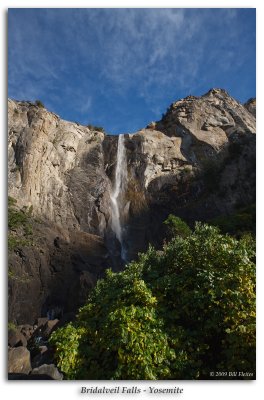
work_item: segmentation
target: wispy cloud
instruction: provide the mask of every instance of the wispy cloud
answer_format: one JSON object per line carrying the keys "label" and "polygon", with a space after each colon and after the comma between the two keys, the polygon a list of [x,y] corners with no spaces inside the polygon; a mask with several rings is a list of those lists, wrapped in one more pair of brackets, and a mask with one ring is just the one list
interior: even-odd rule
{"label": "wispy cloud", "polygon": [[82,103],[80,107],[80,111],[83,113],[84,113],[88,112],[91,108],[92,102],[92,97],[90,96],[86,96],[86,98]]}
{"label": "wispy cloud", "polygon": [[[124,103],[127,107],[127,98],[141,99],[152,112],[157,115],[163,110],[163,103],[178,93],[197,91],[202,83],[217,81],[221,75],[234,73],[245,64],[249,62],[249,50],[252,46],[252,33],[246,25],[247,12],[235,9],[174,9],[31,9],[9,10],[9,92],[11,97],[30,98],[44,98],[54,109],[67,109],[66,103],[71,102],[67,112],[70,118],[75,109],[79,118],[91,111],[100,117],[102,106],[118,110]],[[112,127],[117,124],[113,120]]]}

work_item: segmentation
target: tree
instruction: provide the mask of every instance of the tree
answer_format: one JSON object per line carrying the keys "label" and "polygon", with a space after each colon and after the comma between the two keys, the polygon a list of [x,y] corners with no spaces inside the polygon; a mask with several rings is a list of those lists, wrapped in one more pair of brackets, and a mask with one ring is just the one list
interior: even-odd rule
{"label": "tree", "polygon": [[180,236],[184,237],[188,236],[191,232],[191,230],[187,224],[180,218],[172,214],[169,214],[168,218],[164,221],[164,224],[167,225],[169,232],[172,238],[173,237]]}
{"label": "tree", "polygon": [[52,334],[51,343],[55,347],[58,366],[70,379],[210,379],[210,371],[244,371],[255,372],[255,277],[253,241],[247,237],[239,240],[227,235],[220,234],[218,229],[205,224],[197,223],[194,231],[185,237],[176,236],[165,246],[162,252],[150,247],[148,251],[140,256],[139,261],[130,263],[123,272],[115,273],[108,271],[105,278],[97,283],[86,304],[80,311],[76,322],[58,330]]}

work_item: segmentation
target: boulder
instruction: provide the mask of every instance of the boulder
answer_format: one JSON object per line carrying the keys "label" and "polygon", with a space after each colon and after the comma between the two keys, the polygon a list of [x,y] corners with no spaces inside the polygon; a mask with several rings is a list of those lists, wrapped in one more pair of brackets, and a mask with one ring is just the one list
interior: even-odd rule
{"label": "boulder", "polygon": [[8,333],[8,344],[10,347],[27,346],[27,340],[25,336],[18,330],[9,330]]}
{"label": "boulder", "polygon": [[45,353],[48,349],[47,346],[39,346],[39,348],[40,354],[41,354]]}
{"label": "boulder", "polygon": [[48,346],[39,346],[38,350],[39,350],[38,354],[37,354],[34,356],[31,355],[32,360],[31,363],[33,369],[37,368],[44,364],[52,364],[54,361],[54,353],[53,349],[49,348],[46,347]]}
{"label": "boulder", "polygon": [[50,335],[54,330],[59,321],[58,319],[53,319],[55,320],[48,320],[45,324],[42,329],[42,337],[44,340],[49,338]]}
{"label": "boulder", "polygon": [[39,375],[39,376],[43,375],[51,377],[54,380],[63,380],[63,374],[58,371],[57,367],[53,364],[44,364],[36,368],[34,368],[31,373],[31,375]]}
{"label": "boulder", "polygon": [[31,369],[30,353],[28,349],[23,346],[18,347],[12,348],[8,350],[8,373],[29,374],[32,368]]}
{"label": "boulder", "polygon": [[42,327],[47,323],[48,319],[47,317],[40,317],[42,318],[38,318],[36,322],[36,324],[38,328]]}
{"label": "boulder", "polygon": [[46,320],[45,324],[44,325],[40,325],[34,332],[31,338],[30,343],[34,343],[38,345],[46,345],[46,341],[47,341],[50,335],[55,328],[59,321],[58,319],[53,319],[55,320]]}
{"label": "boulder", "polygon": [[33,326],[28,324],[23,324],[25,325],[20,325],[19,327],[20,331],[25,338],[27,339],[25,340],[29,340],[32,335],[34,332],[34,328]]}

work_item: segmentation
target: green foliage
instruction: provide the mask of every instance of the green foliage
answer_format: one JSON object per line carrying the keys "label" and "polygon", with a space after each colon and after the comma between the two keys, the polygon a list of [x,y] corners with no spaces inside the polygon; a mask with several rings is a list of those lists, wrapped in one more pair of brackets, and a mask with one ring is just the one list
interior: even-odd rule
{"label": "green foliage", "polygon": [[[68,378],[88,379],[153,379],[169,377],[169,371],[168,364],[170,359],[174,357],[174,352],[169,348],[167,336],[162,329],[163,324],[156,314],[156,300],[137,273],[132,270],[132,275],[125,272],[115,274],[108,270],[106,279],[99,281],[86,306],[81,309],[75,327],[71,325],[52,333],[51,342],[56,347],[57,361],[58,365]],[[75,354],[75,358],[68,357],[68,353]]]}
{"label": "green foliage", "polygon": [[33,210],[32,205],[27,211],[27,208],[23,209],[18,209],[16,206],[17,200],[9,196],[8,199],[8,227],[9,231],[8,236],[8,249],[12,250],[20,246],[25,246],[31,244],[32,226],[30,218]]}
{"label": "green foliage", "polygon": [[229,236],[221,235],[216,228],[198,223],[193,234],[185,239],[174,239],[169,243],[156,268],[163,268],[163,276],[154,282],[161,296],[160,308],[164,307],[163,316],[167,323],[167,330],[174,336],[175,325],[183,328],[179,348],[187,352],[187,360],[184,374],[185,378],[208,378],[210,370],[225,370],[254,371],[255,361],[254,357],[255,341],[255,286],[254,249],[252,242],[243,239],[239,241]]}
{"label": "green foliage", "polygon": [[256,208],[255,203],[251,205],[246,207],[241,208],[234,213],[228,216],[222,216],[215,218],[210,221],[210,225],[211,224],[215,226],[218,226],[223,233],[228,233],[240,237],[243,233],[247,232],[255,235],[256,229]]}
{"label": "green foliage", "polygon": [[39,100],[36,100],[35,103],[35,105],[41,108],[45,108],[44,104]]}
{"label": "green foliage", "polygon": [[8,218],[8,225],[9,229],[14,229],[20,226],[26,226],[27,222],[27,215],[22,211],[14,209],[11,207],[10,209],[9,207]]}
{"label": "green foliage", "polygon": [[14,198],[10,196],[8,196],[8,206],[10,207],[14,206],[17,202],[18,201]]}
{"label": "green foliage", "polygon": [[52,334],[51,341],[56,350],[55,356],[59,367],[69,379],[210,379],[210,371],[255,371],[255,290],[254,241],[249,236],[238,240],[230,236],[220,234],[217,228],[205,224],[197,223],[194,231],[185,237],[176,236],[160,252],[150,247],[146,253],[141,255],[138,262],[133,262],[121,273],[107,272],[106,278],[98,282],[87,303],[80,311],[76,322],[58,330]]}
{"label": "green foliage", "polygon": [[28,210],[28,215],[31,216],[33,212],[33,205],[31,205]]}
{"label": "green foliage", "polygon": [[8,248],[10,251],[22,246],[28,246],[32,244],[31,240],[23,239],[20,237],[18,237],[11,233],[9,233],[8,236]]}
{"label": "green foliage", "polygon": [[[25,284],[29,282],[30,281],[30,277],[28,273],[26,272],[21,271],[21,273],[19,274],[14,273],[11,269],[8,269],[8,278],[9,280],[13,280],[19,282],[21,284]],[[19,245],[21,245],[20,242]]]}
{"label": "green foliage", "polygon": [[16,326],[13,322],[8,322],[8,330],[11,331],[16,331],[17,327]]}
{"label": "green foliage", "polygon": [[[57,362],[63,372],[67,375],[68,379],[76,379],[76,373],[79,369],[82,362],[82,358],[79,349],[79,342],[82,338],[83,334],[85,333],[85,329],[81,328],[74,327],[71,322],[67,326],[62,329],[58,329],[55,333],[52,334],[50,341],[53,346],[55,346],[57,353]],[[64,345],[67,340],[67,346]]]}
{"label": "green foliage", "polygon": [[171,236],[177,236],[186,237],[191,234],[191,230],[187,224],[180,218],[172,214],[170,214],[164,222],[165,226],[166,224],[168,228]]}
{"label": "green foliage", "polygon": [[91,124],[88,124],[87,126],[90,130],[95,131],[97,131],[105,133],[105,132],[104,128],[99,126],[95,126]]}

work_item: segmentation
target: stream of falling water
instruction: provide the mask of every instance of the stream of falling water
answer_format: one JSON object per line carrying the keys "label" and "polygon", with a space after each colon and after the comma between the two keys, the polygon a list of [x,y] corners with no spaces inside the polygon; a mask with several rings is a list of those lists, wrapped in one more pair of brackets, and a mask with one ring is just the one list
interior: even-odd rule
{"label": "stream of falling water", "polygon": [[121,258],[125,261],[125,252],[123,240],[122,214],[122,210],[124,206],[124,196],[126,188],[127,182],[127,166],[126,151],[124,143],[124,135],[120,134],[118,139],[117,160],[116,168],[115,173],[115,180],[114,187],[112,191],[110,196],[112,208],[112,212],[111,225],[112,229],[121,245]]}

